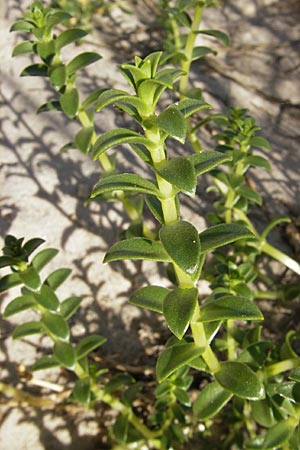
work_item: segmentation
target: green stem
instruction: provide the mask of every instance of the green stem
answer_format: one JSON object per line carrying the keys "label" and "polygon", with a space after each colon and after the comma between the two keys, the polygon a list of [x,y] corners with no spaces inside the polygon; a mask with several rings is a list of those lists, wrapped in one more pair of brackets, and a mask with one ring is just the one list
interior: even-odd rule
{"label": "green stem", "polygon": [[298,358],[292,358],[290,359],[278,362],[267,367],[266,366],[265,373],[268,378],[269,378],[298,367],[300,366],[300,359]]}
{"label": "green stem", "polygon": [[232,361],[232,360],[236,360],[237,356],[236,351],[236,345],[235,341],[233,337],[234,321],[232,320],[227,320],[227,345],[228,355],[228,359]]}
{"label": "green stem", "polygon": [[273,258],[277,260],[300,276],[300,267],[299,263],[284,253],[277,249],[267,242],[265,242],[267,241],[263,242],[260,248],[262,252],[263,252],[267,254]]}

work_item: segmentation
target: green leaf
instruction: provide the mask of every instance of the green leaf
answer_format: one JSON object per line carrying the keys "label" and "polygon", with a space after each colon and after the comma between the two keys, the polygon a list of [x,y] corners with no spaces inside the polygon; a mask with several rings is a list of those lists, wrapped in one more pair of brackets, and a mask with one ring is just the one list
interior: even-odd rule
{"label": "green leaf", "polygon": [[14,299],[7,305],[3,314],[3,317],[6,318],[23,311],[31,308],[36,305],[36,301],[32,295],[24,295]]}
{"label": "green leaf", "polygon": [[39,42],[37,45],[37,49],[38,53],[42,60],[46,62],[46,64],[50,64],[49,63],[55,54],[55,48],[54,41],[52,40],[45,42]]}
{"label": "green leaf", "polygon": [[90,401],[91,395],[90,379],[87,377],[85,378],[76,380],[75,386],[72,392],[71,399],[83,405],[88,405]]}
{"label": "green leaf", "polygon": [[159,175],[170,183],[174,186],[180,191],[192,196],[195,195],[196,189],[196,175],[193,164],[187,158],[183,157],[176,157],[167,161],[156,167],[156,171]]}
{"label": "green leaf", "polygon": [[79,360],[85,356],[86,356],[91,352],[106,342],[106,338],[100,335],[92,335],[84,338],[80,341],[76,348],[76,359]]}
{"label": "green leaf", "polygon": [[229,38],[227,34],[219,30],[210,29],[208,30],[199,30],[193,33],[199,34],[203,34],[211,36],[217,38],[217,39],[222,41],[226,46],[229,46],[230,44]]}
{"label": "green leaf", "polygon": [[138,193],[143,193],[158,196],[160,195],[159,191],[156,185],[151,181],[134,174],[126,173],[121,174],[111,175],[102,178],[95,186],[91,195],[91,198],[94,198],[107,192],[112,192],[120,190],[123,191],[128,191]]}
{"label": "green leaf", "polygon": [[38,293],[34,293],[34,297],[38,304],[49,311],[54,312],[56,312],[59,308],[59,301],[52,289],[48,286],[44,284]]}
{"label": "green leaf", "polygon": [[198,112],[204,109],[209,109],[212,107],[208,104],[203,102],[203,101],[196,99],[188,98],[186,98],[176,103],[176,105],[179,110],[184,116],[186,118],[190,117],[192,115],[196,112]]}
{"label": "green leaf", "polygon": [[0,278],[0,292],[3,292],[11,288],[19,285],[22,283],[20,277],[18,273],[13,273],[4,276]]}
{"label": "green leaf", "polygon": [[44,327],[42,322],[34,321],[30,322],[27,322],[16,327],[12,335],[13,339],[18,339],[35,334],[39,334],[45,332]]}
{"label": "green leaf", "polygon": [[35,269],[38,273],[39,272],[58,254],[58,249],[49,248],[43,250],[36,255],[34,257],[32,261],[32,265]]}
{"label": "green leaf", "polygon": [[146,204],[153,215],[156,219],[156,220],[162,224],[164,223],[164,216],[163,211],[161,206],[161,202],[154,196],[147,196],[146,199]]}
{"label": "green leaf", "polygon": [[65,319],[59,314],[53,313],[46,311],[43,315],[43,323],[47,331],[48,332],[56,338],[66,341],[70,338],[70,333],[68,325]]}
{"label": "green leaf", "polygon": [[98,97],[97,100],[96,111],[100,111],[106,106],[116,102],[124,97],[129,96],[129,95],[126,91],[115,89],[108,89],[106,90],[101,92]]}
{"label": "green leaf", "polygon": [[240,239],[244,239],[249,238],[254,236],[245,226],[234,223],[231,224],[221,224],[210,227],[199,234],[201,245],[201,253],[205,253],[209,251],[228,244],[236,241]]}
{"label": "green leaf", "polygon": [[263,320],[263,315],[259,309],[252,301],[245,297],[236,296],[228,295],[213,300],[203,304],[201,308],[201,313],[200,320],[203,322],[232,319],[237,320]]}
{"label": "green leaf", "polygon": [[12,54],[13,57],[21,55],[29,54],[33,54],[35,53],[35,49],[36,43],[31,41],[24,41],[26,42],[22,42],[14,47]]}
{"label": "green leaf", "polygon": [[268,430],[264,438],[262,449],[267,450],[272,450],[277,449],[287,443],[292,436],[299,421],[292,417],[288,419],[281,421]]}
{"label": "green leaf", "polygon": [[47,14],[47,26],[48,28],[52,28],[56,25],[66,20],[71,19],[72,16],[67,12],[65,11],[59,10],[51,10],[49,14]]}
{"label": "green leaf", "polygon": [[261,341],[253,343],[249,345],[239,354],[238,361],[240,362],[247,363],[253,370],[257,370],[261,368],[264,364],[269,355],[270,351],[274,345],[267,341]]}
{"label": "green leaf", "polygon": [[108,251],[105,256],[104,262],[109,262],[119,260],[144,260],[165,261],[169,260],[168,256],[160,242],[154,241],[144,238],[140,237],[136,237],[118,242],[113,245]]}
{"label": "green leaf", "polygon": [[19,272],[19,276],[21,280],[27,288],[35,290],[38,289],[41,283],[41,281],[38,273],[34,267],[33,266],[29,266],[25,271]]}
{"label": "green leaf", "polygon": [[151,141],[146,138],[140,134],[134,131],[124,128],[116,128],[105,133],[100,136],[96,141],[93,147],[94,160],[96,159],[103,153],[110,148],[124,144],[141,144],[146,147],[152,145]]}
{"label": "green leaf", "polygon": [[182,143],[186,142],[185,141],[187,130],[186,126],[186,122],[183,114],[176,105],[172,105],[160,113],[158,117],[153,121],[160,129],[164,131],[170,136]]}
{"label": "green leaf", "polygon": [[252,189],[250,187],[244,186],[240,186],[237,191],[238,194],[245,198],[253,203],[258,204],[260,207],[262,204],[262,199],[260,195]]}
{"label": "green leaf", "polygon": [[250,155],[245,158],[245,163],[255,167],[258,168],[262,168],[269,171],[271,170],[271,166],[268,160],[265,158],[261,156],[257,155]]}
{"label": "green leaf", "polygon": [[251,400],[262,400],[265,396],[264,386],[258,378],[256,374],[245,364],[231,361],[221,363],[221,369],[214,374],[217,381],[222,387],[226,389],[233,394],[241,398],[245,398]]}
{"label": "green leaf", "polygon": [[55,41],[55,47],[57,51],[61,50],[64,46],[66,46],[71,43],[81,39],[86,36],[88,32],[84,30],[76,28],[72,28],[70,29],[64,30],[57,38]]}
{"label": "green leaf", "polygon": [[47,76],[48,74],[48,69],[47,65],[43,64],[34,64],[27,67],[22,71],[20,76]]}
{"label": "green leaf", "polygon": [[19,31],[30,32],[34,27],[34,25],[26,20],[18,20],[11,26],[10,31],[10,32],[15,31]]}
{"label": "green leaf", "polygon": [[78,92],[76,88],[70,88],[72,89],[66,91],[65,93],[61,95],[60,100],[60,104],[63,111],[69,118],[73,119],[77,115],[79,106],[79,96]]}
{"label": "green leaf", "polygon": [[82,298],[74,296],[72,296],[64,300],[60,305],[60,312],[66,321],[67,320],[76,312],[80,305],[82,300]]}
{"label": "green leaf", "polygon": [[167,294],[163,301],[163,313],[169,328],[176,337],[181,340],[186,332],[188,328],[196,307],[198,299],[198,291],[196,288],[186,289],[177,288]]}
{"label": "green leaf", "polygon": [[163,287],[157,286],[147,286],[142,288],[141,288],[134,293],[130,298],[130,303],[135,305],[141,307],[160,313],[162,313],[163,309],[163,301],[169,292],[169,289]]}
{"label": "green leaf", "polygon": [[202,46],[198,46],[193,48],[192,59],[192,61],[194,61],[204,57],[209,54],[213,54],[216,55],[217,53],[217,52],[208,47]]}
{"label": "green leaf", "polygon": [[102,58],[98,53],[92,52],[85,52],[80,54],[75,57],[68,63],[66,67],[67,73],[69,76],[73,74],[91,64],[97,61]]}
{"label": "green leaf", "polygon": [[171,346],[166,348],[159,356],[156,367],[156,373],[159,383],[163,381],[170,375],[178,369],[183,366],[187,364],[195,358],[201,355],[205,350],[205,348],[199,347],[192,343],[183,342],[176,345]]}
{"label": "green leaf", "polygon": [[94,132],[94,128],[92,127],[86,127],[88,128],[83,128],[77,133],[75,137],[75,141],[74,141],[76,146],[82,153],[87,154],[89,153],[91,146],[93,136]]}
{"label": "green leaf", "polygon": [[193,411],[196,417],[201,421],[205,421],[215,416],[226,404],[232,397],[232,393],[222,387],[216,382],[211,382],[201,391],[195,402],[193,406]]}
{"label": "green leaf", "polygon": [[53,352],[55,357],[61,365],[71,370],[75,368],[76,361],[75,356],[75,351],[71,344],[68,342],[57,341],[54,345]]}
{"label": "green leaf", "polygon": [[55,358],[52,356],[44,356],[35,362],[31,368],[31,371],[35,371],[51,369],[59,366],[60,365],[56,358]]}
{"label": "green leaf", "polygon": [[260,425],[266,428],[269,428],[276,424],[276,420],[274,417],[273,409],[268,398],[265,399],[251,402],[251,407],[254,420]]}
{"label": "green leaf", "polygon": [[118,442],[122,444],[126,444],[127,442],[129,424],[129,420],[128,415],[124,413],[120,413],[117,418],[114,424],[112,429],[113,435],[117,441]]}
{"label": "green leaf", "polygon": [[37,114],[45,112],[54,111],[62,111],[62,109],[59,101],[55,100],[53,100],[45,103],[38,108],[37,113]]}
{"label": "green leaf", "polygon": [[67,77],[66,68],[64,65],[60,65],[54,67],[50,69],[49,76],[51,84],[59,89],[63,87],[65,85]]}
{"label": "green leaf", "polygon": [[34,238],[29,240],[24,244],[23,249],[24,253],[25,252],[27,256],[29,256],[41,245],[45,242],[43,239],[39,238]]}
{"label": "green leaf", "polygon": [[184,221],[180,221],[171,225],[165,225],[160,229],[159,234],[161,242],[165,250],[173,262],[185,272],[192,276],[197,274],[200,262],[200,250],[201,252],[200,242],[197,230],[191,223]]}
{"label": "green leaf", "polygon": [[71,273],[71,269],[65,268],[60,268],[50,274],[45,281],[45,285],[47,283],[54,292],[59,286],[63,284],[66,279],[68,278]]}
{"label": "green leaf", "polygon": [[264,149],[268,150],[270,149],[270,145],[268,141],[265,138],[257,136],[254,136],[250,139],[249,144],[253,147],[255,147]]}
{"label": "green leaf", "polygon": [[93,106],[97,103],[99,97],[103,91],[106,91],[103,89],[97,89],[87,96],[83,102],[82,101],[82,105],[83,109],[91,108]]}
{"label": "green leaf", "polygon": [[14,266],[18,261],[17,259],[10,256],[8,256],[2,255],[4,256],[0,256],[0,268],[3,268],[9,266]]}
{"label": "green leaf", "polygon": [[189,156],[189,159],[194,166],[197,176],[207,172],[213,169],[217,166],[225,162],[230,161],[230,157],[222,153],[214,151],[204,151],[204,152],[196,154]]}

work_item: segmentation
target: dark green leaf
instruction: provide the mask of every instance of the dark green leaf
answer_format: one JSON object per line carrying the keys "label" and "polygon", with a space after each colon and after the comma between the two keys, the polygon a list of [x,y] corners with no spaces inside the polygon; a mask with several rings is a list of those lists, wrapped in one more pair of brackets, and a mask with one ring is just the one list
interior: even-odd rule
{"label": "dark green leaf", "polygon": [[7,256],[3,255],[5,256],[0,256],[0,268],[3,268],[9,266],[15,266],[18,261],[17,259],[10,256]]}
{"label": "dark green leaf", "polygon": [[194,61],[204,57],[209,54],[213,54],[216,55],[217,53],[217,52],[212,50],[211,48],[203,46],[198,46],[193,48],[192,59],[192,61]]}
{"label": "dark green leaf", "polygon": [[36,302],[33,296],[31,295],[24,295],[14,299],[7,305],[3,314],[3,317],[6,318],[13,315],[36,306]]}
{"label": "dark green leaf", "polygon": [[168,347],[160,354],[157,362],[156,369],[156,373],[158,381],[161,382],[165,380],[171,374],[181,367],[187,364],[205,351],[205,348],[199,347],[192,343],[183,342],[179,344]]}
{"label": "dark green leaf", "polygon": [[82,298],[78,297],[72,296],[63,301],[60,306],[60,312],[63,317],[67,320],[76,312],[79,307],[82,300]]}
{"label": "dark green leaf", "polygon": [[190,117],[193,114],[204,109],[211,109],[210,105],[200,100],[189,98],[187,98],[180,101],[176,104],[177,107],[181,112],[184,116],[186,118]]}
{"label": "dark green leaf", "polygon": [[258,204],[260,207],[262,204],[262,199],[260,195],[252,189],[250,187],[244,186],[240,186],[237,191],[239,195],[240,195],[253,203]]}
{"label": "dark green leaf", "polygon": [[250,155],[245,158],[245,162],[248,164],[257,168],[263,168],[270,171],[271,170],[271,166],[268,160],[265,158],[261,156],[255,155]]}
{"label": "dark green leaf", "polygon": [[104,262],[109,262],[119,260],[144,260],[165,261],[169,260],[168,256],[160,242],[149,240],[150,239],[136,237],[118,242],[111,247],[105,255]]}
{"label": "dark green leaf", "polygon": [[158,196],[160,195],[159,191],[155,184],[151,181],[147,179],[137,175],[128,173],[121,173],[123,174],[110,175],[102,178],[95,186],[91,195],[91,198],[94,198],[107,192],[112,192],[120,190],[124,191],[128,191],[138,193],[143,193]]}
{"label": "dark green leaf", "polygon": [[177,387],[173,392],[176,397],[177,400],[182,404],[187,407],[190,407],[191,405],[191,401],[189,396],[185,390]]}
{"label": "dark green leaf", "polygon": [[124,413],[121,413],[117,418],[113,426],[113,427],[112,431],[114,436],[117,441],[118,442],[122,444],[126,444],[128,435],[129,422],[128,415]]}
{"label": "dark green leaf", "polygon": [[141,288],[134,293],[130,298],[130,303],[134,304],[134,305],[148,309],[157,312],[162,313],[163,309],[163,301],[166,296],[170,291],[166,288],[158,286],[147,286],[142,288]]}
{"label": "dark green leaf", "polygon": [[57,341],[56,342],[53,349],[53,351],[54,355],[61,365],[71,370],[75,368],[76,361],[75,356],[75,352],[71,344],[67,342]]}
{"label": "dark green leaf", "polygon": [[185,272],[192,276],[197,274],[200,262],[200,242],[197,230],[191,223],[184,221],[180,221],[174,224],[162,226],[159,232],[160,239],[163,246],[172,261]]}
{"label": "dark green leaf", "polygon": [[82,103],[82,107],[85,109],[89,108],[95,105],[97,102],[100,95],[104,90],[105,89],[97,89],[86,97],[84,101]]}
{"label": "dark green leaf", "polygon": [[68,76],[69,75],[71,75],[91,64],[97,61],[102,58],[100,55],[94,52],[85,52],[80,54],[75,57],[68,63],[66,67]]}
{"label": "dark green leaf", "polygon": [[48,310],[48,311],[55,312],[59,309],[59,301],[55,294],[51,288],[45,284],[44,284],[38,293],[34,293],[34,297],[38,303],[40,305],[44,308]]}
{"label": "dark green leaf", "polygon": [[236,241],[242,239],[253,237],[253,234],[245,226],[235,223],[230,224],[221,224],[210,227],[199,234],[201,245],[201,252],[205,253],[216,248],[223,246]]}
{"label": "dark green leaf", "polygon": [[63,10],[57,11],[51,10],[49,15],[47,15],[47,27],[51,28],[60,23],[66,20],[71,19],[72,16],[68,13],[65,11],[61,11]]}
{"label": "dark green leaf", "polygon": [[192,196],[195,195],[196,189],[196,175],[193,164],[187,158],[183,157],[176,157],[167,161],[156,167],[156,171],[159,175],[170,183],[174,186],[180,191]]}
{"label": "dark green leaf", "polygon": [[21,284],[21,280],[19,274],[17,273],[13,273],[4,276],[0,278],[0,292],[3,292],[7,290],[20,284]]}
{"label": "dark green leaf", "polygon": [[226,390],[216,382],[211,382],[201,391],[195,402],[193,406],[193,411],[197,418],[201,421],[205,421],[215,416],[225,405],[230,399],[233,395],[227,390]]}
{"label": "dark green leaf", "polygon": [[48,312],[43,313],[43,325],[44,323],[46,329],[49,333],[49,334],[54,336],[54,338],[57,338],[66,341],[70,338],[70,333],[68,325],[66,321],[60,314],[52,313]]}
{"label": "dark green leaf", "polygon": [[34,64],[27,67],[21,72],[21,76],[47,76],[48,74],[48,69],[47,65],[43,64]]}
{"label": "dark green leaf", "polygon": [[247,298],[236,296],[226,295],[222,297],[215,299],[204,304],[201,308],[201,313],[200,320],[204,322],[233,319],[240,320],[263,320],[263,315],[259,309],[252,301]]}
{"label": "dark green leaf", "polygon": [[76,134],[75,139],[75,144],[76,146],[82,153],[87,154],[89,153],[91,146],[93,136],[94,132],[94,128],[93,127],[89,127],[87,128],[83,128]]}
{"label": "dark green leaf", "polygon": [[34,25],[26,20],[18,20],[11,26],[10,31],[21,31],[30,32],[34,27]]}
{"label": "dark green leaf", "polygon": [[81,39],[88,34],[88,32],[84,30],[76,28],[72,28],[70,29],[64,30],[57,38],[55,41],[55,47],[58,51],[65,46],[80,39]]}
{"label": "dark green leaf", "polygon": [[34,238],[29,240],[24,244],[23,249],[27,256],[29,256],[41,245],[45,242],[43,239],[38,238]]}
{"label": "dark green leaf", "polygon": [[45,331],[42,322],[34,321],[30,322],[28,322],[20,325],[16,327],[12,335],[13,339],[18,339],[35,334],[39,334],[44,332]]}
{"label": "dark green leaf", "polygon": [[250,140],[249,144],[254,147],[265,149],[269,150],[270,149],[270,145],[268,141],[265,138],[257,136],[253,136]]}
{"label": "dark green leaf", "polygon": [[45,370],[54,368],[60,365],[58,361],[52,356],[44,356],[35,362],[31,368],[32,372],[33,371]]}
{"label": "dark green leaf", "polygon": [[196,307],[198,298],[198,291],[196,288],[188,289],[183,289],[177,288],[167,294],[163,301],[163,313],[167,322],[168,326],[172,332],[178,339],[182,339],[188,328]]}
{"label": "dark green leaf", "polygon": [[78,360],[86,356],[107,341],[106,340],[103,336],[97,335],[92,335],[84,338],[80,341],[76,348],[76,359]]}
{"label": "dark green leaf", "polygon": [[79,379],[77,380],[71,396],[72,400],[79,403],[83,405],[88,405],[90,401],[91,393],[90,380],[89,378],[85,378],[83,379]]}
{"label": "dark green leaf", "polygon": [[64,65],[62,65],[51,68],[49,75],[50,81],[52,85],[60,89],[61,88],[65,85],[67,77],[66,68]]}
{"label": "dark green leaf", "polygon": [[103,153],[110,148],[124,144],[141,144],[146,147],[152,145],[150,141],[146,138],[140,134],[134,131],[124,128],[116,128],[105,133],[100,136],[96,141],[93,147],[94,160],[96,159]]}
{"label": "dark green leaf", "polygon": [[72,89],[66,91],[65,93],[61,95],[60,100],[60,104],[63,111],[68,117],[72,119],[77,115],[79,106],[79,96],[78,92],[76,88],[70,88]]}
{"label": "dark green leaf", "polygon": [[126,373],[119,373],[110,378],[110,379],[105,386],[105,392],[112,394],[113,393],[120,390],[124,390],[124,388],[135,382],[134,378],[128,374]]}
{"label": "dark green leaf", "polygon": [[34,267],[33,266],[29,266],[25,271],[19,272],[19,276],[21,280],[25,285],[27,287],[34,290],[38,289],[41,283],[41,281],[38,273]]}
{"label": "dark green leaf", "polygon": [[160,113],[154,122],[158,127],[164,131],[170,136],[184,144],[185,140],[187,131],[186,122],[183,114],[176,105],[172,105]]}
{"label": "dark green leaf", "polygon": [[36,43],[31,41],[27,41],[23,42],[19,43],[21,44],[16,45],[13,51],[12,55],[13,57],[26,54],[34,54],[35,47]]}
{"label": "dark green leaf", "polygon": [[283,446],[290,439],[294,432],[297,425],[298,425],[298,421],[293,417],[279,422],[268,430],[264,438],[262,449],[267,450],[273,450]]}
{"label": "dark green leaf", "polygon": [[191,161],[195,168],[196,174],[198,176],[211,170],[217,166],[227,161],[230,161],[230,157],[222,153],[214,151],[204,151],[204,152],[196,154],[189,156],[189,160]]}
{"label": "dark green leaf", "polygon": [[217,381],[222,387],[226,389],[233,394],[239,397],[244,398],[251,400],[262,400],[265,396],[264,386],[263,385],[255,373],[245,364],[231,361],[226,362],[222,363],[221,368],[218,372],[215,373],[215,377]]}
{"label": "dark green leaf", "polygon": [[50,274],[45,281],[45,284],[48,284],[54,292],[60,285],[61,285],[65,282],[64,281],[68,278],[71,273],[71,269],[65,268],[60,268]]}
{"label": "dark green leaf", "polygon": [[264,427],[269,428],[276,424],[276,420],[274,417],[273,409],[268,398],[265,399],[251,402],[251,407],[254,420],[260,425]]}
{"label": "dark green leaf", "polygon": [[163,211],[161,206],[161,202],[159,201],[157,197],[153,196],[147,196],[146,199],[146,203],[149,209],[158,222],[160,222],[162,225],[164,222],[164,216]]}
{"label": "dark green leaf", "polygon": [[59,101],[55,100],[53,100],[45,103],[38,108],[37,113],[37,114],[45,112],[54,111],[62,111],[62,109]]}
{"label": "dark green leaf", "polygon": [[230,44],[229,38],[227,34],[218,30],[211,29],[207,30],[199,30],[194,33],[200,34],[198,33],[203,34],[211,36],[217,38],[217,39],[222,41],[226,46],[229,46]]}
{"label": "dark green leaf", "polygon": [[35,256],[34,257],[32,261],[32,265],[38,273],[39,272],[58,254],[58,249],[49,248],[45,249],[40,252]]}

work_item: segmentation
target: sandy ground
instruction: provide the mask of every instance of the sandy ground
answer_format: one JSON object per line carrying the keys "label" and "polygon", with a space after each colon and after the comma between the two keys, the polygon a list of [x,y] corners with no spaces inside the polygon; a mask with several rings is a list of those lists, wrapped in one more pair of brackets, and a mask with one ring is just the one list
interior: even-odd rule
{"label": "sandy ground", "polygon": [[[138,310],[127,303],[127,297],[133,288],[156,277],[155,267],[150,264],[142,274],[140,265],[103,265],[102,260],[107,248],[116,238],[120,228],[126,225],[127,220],[118,204],[83,204],[92,187],[99,177],[101,171],[94,162],[77,152],[59,153],[59,148],[71,139],[77,127],[75,123],[70,123],[59,114],[44,114],[37,117],[35,113],[40,104],[50,98],[51,94],[45,81],[31,78],[20,78],[19,73],[28,63],[28,58],[11,59],[11,51],[17,41],[17,36],[9,32],[9,27],[25,8],[28,1],[2,0],[0,6],[1,105],[0,110],[1,133],[0,138],[1,169],[0,174],[0,246],[6,233],[29,238],[39,236],[46,240],[48,246],[62,249],[50,268],[69,267],[73,269],[73,276],[60,291],[61,299],[72,293],[84,296],[82,312],[74,319],[73,330],[74,338],[93,332],[101,333],[110,339],[102,349],[124,362],[137,363],[135,355],[142,355],[145,349],[160,341],[165,329],[152,314]],[[206,94],[206,100],[218,109],[235,104],[248,109],[256,118],[272,148],[268,155],[273,168],[272,174],[254,173],[253,178],[265,200],[264,213],[272,217],[284,214],[296,219],[300,213],[299,153],[300,89],[299,79],[300,69],[300,6],[299,1],[253,0],[228,0],[219,11],[211,10],[205,15],[205,26],[226,30],[232,39],[230,49],[220,48],[218,57],[212,57],[194,66],[192,77],[194,85],[203,87]],[[73,411],[40,411],[2,403],[1,409],[0,450],[68,450],[101,448],[99,434],[102,418],[92,412]],[[124,18],[121,12],[114,11],[113,18],[97,19],[98,27],[82,49],[101,52],[103,59],[90,68],[81,80],[82,93],[104,86],[124,87],[124,83],[116,68],[116,64],[132,58],[135,49],[139,52],[154,49],[159,33],[157,24],[151,22],[151,15],[146,8],[137,8],[135,17]],[[47,340],[38,341],[31,339],[13,342],[10,337],[13,326],[20,318],[1,323],[1,380],[22,386],[18,365],[30,366],[49,344]],[[99,131],[110,129],[113,125],[124,126],[121,116],[116,117],[111,109],[98,117]],[[202,198],[197,198],[193,209],[187,201],[182,212],[186,218],[195,220],[200,229],[204,221],[195,215],[195,209],[202,206]],[[119,164],[128,169],[133,161],[131,154],[125,150]],[[52,374],[53,380],[66,381],[65,374]],[[296,251],[286,242],[280,242],[290,252]],[[9,298],[3,297],[2,308]]]}

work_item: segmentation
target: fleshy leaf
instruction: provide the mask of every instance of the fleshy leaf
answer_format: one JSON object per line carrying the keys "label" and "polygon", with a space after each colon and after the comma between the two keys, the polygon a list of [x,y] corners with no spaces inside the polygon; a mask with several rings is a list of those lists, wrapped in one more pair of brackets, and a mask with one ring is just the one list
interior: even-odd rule
{"label": "fleshy leaf", "polygon": [[193,114],[204,109],[211,109],[210,105],[200,100],[190,98],[186,98],[176,103],[176,105],[179,110],[184,116],[186,118],[190,117]]}
{"label": "fleshy leaf", "polygon": [[9,317],[13,315],[36,306],[36,302],[33,296],[31,295],[24,295],[14,299],[7,305],[3,314],[3,318]]}
{"label": "fleshy leaf", "polygon": [[156,167],[156,171],[159,175],[170,183],[174,186],[180,191],[192,196],[195,194],[196,188],[196,176],[193,164],[185,157],[175,157]]}
{"label": "fleshy leaf", "polygon": [[76,28],[73,28],[62,31],[55,41],[55,46],[56,50],[59,50],[65,46],[80,39],[81,39],[88,34],[87,31],[80,29]]}
{"label": "fleshy leaf", "polygon": [[262,449],[266,450],[270,450],[277,449],[283,446],[292,436],[296,427],[298,424],[298,420],[292,417],[281,421],[268,430],[264,438],[263,443]]}
{"label": "fleshy leaf", "polygon": [[263,320],[263,316],[260,310],[252,301],[245,297],[236,296],[228,295],[213,300],[203,304],[201,308],[201,313],[200,320],[204,322],[233,319],[238,320]]}
{"label": "fleshy leaf", "polygon": [[251,402],[251,407],[254,420],[260,425],[264,427],[269,428],[276,424],[276,420],[274,417],[273,409],[268,398],[265,399]]}
{"label": "fleshy leaf", "polygon": [[270,145],[268,141],[264,138],[259,136],[253,136],[250,140],[249,144],[254,147],[265,149],[269,150],[270,149]]}
{"label": "fleshy leaf", "polygon": [[245,226],[235,223],[230,224],[220,224],[210,227],[199,234],[201,245],[201,252],[205,253],[216,248],[223,246],[236,241],[242,239],[253,237],[253,234]]}
{"label": "fleshy leaf", "polygon": [[48,310],[48,311],[55,312],[58,310],[59,306],[59,301],[52,289],[47,285],[44,284],[38,293],[34,293],[34,297],[39,305]]}
{"label": "fleshy leaf", "polygon": [[65,85],[67,76],[66,69],[67,68],[63,65],[52,67],[49,74],[50,81],[53,86],[55,86],[60,89],[61,88]]}
{"label": "fleshy leaf", "polygon": [[44,332],[44,327],[42,322],[37,321],[33,321],[31,322],[27,322],[16,327],[12,335],[13,339],[18,339],[35,334],[39,334]]}
{"label": "fleshy leaf", "polygon": [[51,313],[47,311],[43,315],[43,324],[44,324],[47,331],[56,338],[60,339],[64,341],[68,340],[70,336],[70,333],[68,325],[64,318],[59,314],[53,313]]}
{"label": "fleshy leaf", "polygon": [[79,96],[78,92],[76,88],[70,88],[72,89],[66,91],[65,93],[61,95],[60,100],[60,104],[63,111],[68,117],[72,119],[77,115],[79,106]]}
{"label": "fleshy leaf", "polygon": [[41,281],[38,273],[34,267],[33,266],[29,266],[25,271],[19,272],[19,276],[21,280],[25,285],[27,287],[34,290],[38,289],[40,285]]}
{"label": "fleshy leaf", "polygon": [[66,320],[67,320],[76,312],[79,307],[82,300],[82,298],[74,296],[72,296],[64,300],[60,305],[60,312],[64,318]]}
{"label": "fleshy leaf", "polygon": [[47,76],[48,72],[48,68],[47,65],[43,64],[34,64],[27,67],[21,72],[21,76]]}
{"label": "fleshy leaf", "polygon": [[169,292],[169,289],[163,287],[157,286],[147,286],[142,288],[141,288],[134,293],[130,298],[130,303],[156,312],[162,313],[163,309],[163,301]]}
{"label": "fleshy leaf", "polygon": [[83,405],[87,405],[89,404],[91,395],[90,380],[87,376],[86,378],[80,379],[77,380],[71,396],[72,400],[76,401],[81,404]]}
{"label": "fleshy leaf", "polygon": [[158,117],[155,119],[155,123],[158,127],[164,131],[170,136],[182,143],[186,142],[185,141],[187,130],[186,126],[186,122],[183,114],[176,105],[172,105],[160,113]]}
{"label": "fleshy leaf", "polygon": [[112,192],[120,190],[125,191],[129,191],[137,193],[143,193],[158,196],[160,195],[159,190],[153,182],[135,174],[124,173],[122,174],[117,174],[104,177],[96,184],[91,195],[91,198],[94,198],[107,192]]}
{"label": "fleshy leaf", "polygon": [[21,55],[29,54],[33,54],[36,43],[34,42],[28,41],[24,41],[26,42],[21,42],[20,44],[16,45],[13,51],[12,55],[13,57]]}
{"label": "fleshy leaf", "polygon": [[220,152],[214,151],[203,151],[205,152],[194,154],[188,157],[194,166],[197,176],[198,176],[211,170],[217,166],[227,161],[230,161],[230,157]]}
{"label": "fleshy leaf", "polygon": [[163,313],[167,322],[168,326],[172,332],[178,339],[182,339],[188,328],[197,304],[198,294],[198,290],[195,288],[187,289],[183,289],[177,288],[167,294],[163,301]]}
{"label": "fleshy leaf", "polygon": [[165,380],[168,376],[181,367],[187,364],[205,351],[205,348],[199,347],[192,343],[183,342],[176,345],[171,346],[166,348],[159,356],[156,367],[156,373],[158,381],[161,382]]}
{"label": "fleshy leaf", "polygon": [[118,242],[113,245],[108,251],[105,256],[104,262],[109,262],[119,260],[144,260],[165,261],[169,261],[168,256],[160,242],[154,241],[144,238],[140,237],[136,237]]}
{"label": "fleshy leaf", "polygon": [[56,367],[60,365],[58,361],[52,356],[44,356],[35,362],[31,368],[32,371],[46,370],[49,369]]}
{"label": "fleshy leaf", "polygon": [[22,283],[18,273],[11,273],[0,278],[0,292],[3,292],[13,287],[17,286]]}
{"label": "fleshy leaf", "polygon": [[87,355],[94,350],[106,342],[106,338],[100,335],[92,335],[84,338],[80,341],[76,348],[76,359],[80,359]]}
{"label": "fleshy leaf", "polygon": [[82,153],[87,154],[89,153],[91,146],[92,139],[94,131],[94,127],[89,127],[87,128],[83,128],[76,134],[75,139],[74,141],[76,146]]}
{"label": "fleshy leaf", "polygon": [[68,278],[71,273],[71,269],[65,268],[60,268],[50,274],[45,281],[45,284],[48,284],[54,292],[67,278]]}
{"label": "fleshy leaf", "polygon": [[68,63],[66,67],[68,76],[69,75],[71,75],[78,71],[95,62],[102,58],[98,53],[92,52],[85,52],[80,54],[75,57]]}
{"label": "fleshy leaf", "polygon": [[193,406],[193,411],[197,418],[201,421],[205,421],[215,416],[232,397],[232,393],[225,389],[216,382],[211,382],[201,391],[195,402]]}
{"label": "fleshy leaf", "polygon": [[55,357],[59,362],[61,365],[69,369],[74,369],[76,363],[75,352],[75,351],[71,344],[68,342],[57,341],[54,346],[53,351]]}
{"label": "fleshy leaf", "polygon": [[192,61],[195,61],[199,59],[204,57],[209,54],[213,54],[215,55],[218,53],[208,47],[202,46],[198,46],[193,48],[192,59]]}
{"label": "fleshy leaf", "polygon": [[184,221],[180,221],[171,225],[165,225],[160,229],[159,234],[162,245],[173,262],[185,272],[192,276],[197,273],[200,261],[200,250],[201,250],[199,237],[196,228],[191,223]]}
{"label": "fleshy leaf", "polygon": [[215,373],[215,377],[217,381],[222,387],[226,389],[233,394],[239,397],[244,398],[251,400],[259,400],[264,398],[265,396],[264,386],[263,385],[255,373],[245,364],[237,362],[232,361],[228,361],[221,364],[221,369]]}
{"label": "fleshy leaf", "polygon": [[227,34],[219,30],[210,29],[208,30],[199,30],[195,32],[198,34],[203,34],[211,36],[217,38],[217,39],[222,41],[226,46],[229,46],[230,44],[229,38]]}
{"label": "fleshy leaf", "polygon": [[124,128],[116,128],[105,133],[100,136],[94,144],[93,149],[94,159],[96,159],[104,152],[110,148],[123,144],[141,144],[146,147],[152,145],[150,141],[139,133],[135,132],[135,131]]}
{"label": "fleshy leaf", "polygon": [[32,261],[32,266],[35,268],[38,273],[58,254],[58,249],[49,248],[43,250],[36,255],[34,257]]}

